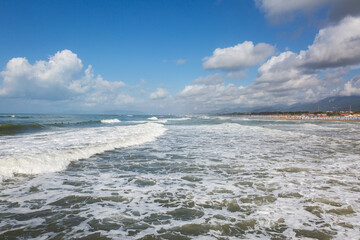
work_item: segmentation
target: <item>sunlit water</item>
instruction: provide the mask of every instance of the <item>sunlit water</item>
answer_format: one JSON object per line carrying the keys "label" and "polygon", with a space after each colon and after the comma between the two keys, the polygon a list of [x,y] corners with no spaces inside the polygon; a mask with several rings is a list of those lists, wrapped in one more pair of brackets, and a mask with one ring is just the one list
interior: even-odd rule
{"label": "sunlit water", "polygon": [[[0,134],[0,235],[0,239],[202,239],[360,239],[360,124],[356,122],[277,121],[262,119],[204,117],[136,116],[29,116],[31,120],[14,120],[15,116],[2,118],[2,125],[13,123],[18,130]],[[22,128],[17,125],[33,124],[35,122],[42,125],[38,128]]]}

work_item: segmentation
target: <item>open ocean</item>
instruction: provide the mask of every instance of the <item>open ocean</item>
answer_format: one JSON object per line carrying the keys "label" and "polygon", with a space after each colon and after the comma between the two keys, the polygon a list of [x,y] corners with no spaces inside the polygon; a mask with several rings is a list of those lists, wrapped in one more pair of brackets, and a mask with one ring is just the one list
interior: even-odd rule
{"label": "open ocean", "polygon": [[259,119],[239,117],[183,116],[82,115],[16,115],[2,114],[0,118],[0,239],[325,239],[360,239],[360,122],[338,122]]}

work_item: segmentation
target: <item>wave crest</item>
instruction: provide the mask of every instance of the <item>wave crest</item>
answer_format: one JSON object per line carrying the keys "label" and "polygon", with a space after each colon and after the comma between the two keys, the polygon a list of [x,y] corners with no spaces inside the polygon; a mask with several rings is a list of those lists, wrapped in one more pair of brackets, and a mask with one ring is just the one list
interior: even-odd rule
{"label": "wave crest", "polygon": [[148,120],[158,120],[158,118],[154,116],[155,117],[149,117]]}
{"label": "wave crest", "polygon": [[53,132],[32,134],[22,138],[21,140],[12,138],[7,139],[0,147],[0,152],[3,153],[0,157],[0,180],[14,176],[14,174],[36,174],[60,171],[65,169],[71,161],[88,158],[95,154],[115,149],[137,145],[156,140],[156,138],[164,134],[166,130],[162,124],[152,123],[146,123],[133,126],[125,126],[103,127],[80,129],[75,129]]}
{"label": "wave crest", "polygon": [[117,123],[122,122],[118,119],[106,119],[99,121],[102,123],[112,124],[113,123]]}

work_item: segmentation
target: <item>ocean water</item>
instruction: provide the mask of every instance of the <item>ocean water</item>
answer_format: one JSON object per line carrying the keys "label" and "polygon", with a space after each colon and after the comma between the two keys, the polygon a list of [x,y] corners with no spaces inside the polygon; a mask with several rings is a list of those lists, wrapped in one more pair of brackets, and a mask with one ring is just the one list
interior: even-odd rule
{"label": "ocean water", "polygon": [[190,116],[74,115],[6,115],[0,115],[0,239],[360,239],[360,122],[295,121],[233,117]]}

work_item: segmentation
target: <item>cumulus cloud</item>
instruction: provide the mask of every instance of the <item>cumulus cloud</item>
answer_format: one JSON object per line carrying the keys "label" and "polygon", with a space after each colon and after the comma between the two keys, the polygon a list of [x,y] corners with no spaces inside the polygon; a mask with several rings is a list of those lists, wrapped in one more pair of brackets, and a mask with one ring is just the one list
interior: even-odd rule
{"label": "cumulus cloud", "polygon": [[308,68],[322,68],[341,67],[359,63],[360,61],[360,17],[345,17],[339,24],[322,29],[318,33],[313,44],[309,47],[307,51],[302,51],[299,56],[304,59],[304,65]]}
{"label": "cumulus cloud", "polygon": [[219,69],[227,71],[232,70],[240,70],[252,66],[254,66],[261,63],[274,53],[275,47],[271,45],[264,43],[260,43],[255,45],[250,41],[246,41],[232,47],[224,48],[223,49],[219,48],[215,49],[212,56],[203,58],[203,67],[208,70],[214,70]]}
{"label": "cumulus cloud", "polygon": [[258,76],[249,88],[251,93],[261,93],[261,98],[265,99],[274,103],[293,104],[300,101],[300,102],[313,101],[325,96],[329,91],[325,88],[327,82],[319,79],[319,72],[314,70],[301,67],[301,59],[298,54],[289,51],[282,53],[278,56],[273,57],[261,66],[258,70]]}
{"label": "cumulus cloud", "polygon": [[360,74],[356,76],[344,85],[344,89],[341,91],[341,95],[348,96],[356,95],[359,96],[360,94]]}
{"label": "cumulus cloud", "polygon": [[[282,104],[293,104],[299,102],[307,102],[319,100],[326,97],[337,95],[360,95],[360,74],[347,83],[344,77],[351,69],[359,68],[360,60],[360,23],[360,17],[347,17],[338,23],[321,29],[315,38],[314,42],[308,48],[297,53],[290,51],[283,52],[269,59],[259,67],[257,76],[251,85],[244,87],[231,84],[226,85],[224,81],[205,81],[205,77],[194,80],[192,85],[187,86],[176,96],[188,104],[198,105],[205,104],[212,107],[214,109],[226,106],[252,106]],[[230,72],[226,77],[231,77]],[[206,84],[209,82],[214,84]],[[209,75],[213,77],[216,75]]]}
{"label": "cumulus cloud", "polygon": [[63,99],[75,94],[77,89],[72,89],[71,85],[74,79],[80,77],[83,65],[77,55],[68,50],[62,50],[64,51],[58,52],[47,61],[39,61],[32,65],[24,58],[12,58],[7,64],[5,70],[0,73],[3,78],[3,82],[0,88],[0,96],[5,97],[13,97],[43,99]]}
{"label": "cumulus cloud", "polygon": [[249,104],[249,101],[243,97],[246,95],[246,88],[242,86],[237,86],[233,84],[225,84],[225,79],[222,75],[217,73],[217,74],[200,77],[194,80],[191,85],[186,86],[183,90],[176,95],[176,98],[179,103],[181,103],[188,108],[199,111],[208,111],[216,109],[220,107],[226,107],[230,105],[239,104]]}
{"label": "cumulus cloud", "polygon": [[[345,75],[348,71],[347,67],[360,64],[360,28],[356,27],[360,25],[360,18],[351,17],[347,17],[338,24],[320,30],[315,39],[313,44],[298,54],[290,51],[284,52],[277,56],[271,58],[258,69],[258,77],[256,78],[252,87],[256,89],[266,89],[267,92],[271,92],[275,96],[287,95],[295,98],[297,95],[299,100],[303,95],[303,101],[315,100],[308,97],[322,97],[327,93],[335,94],[328,87],[340,86],[344,81],[341,76]],[[325,76],[320,79],[320,73],[325,70]],[[332,69],[339,69],[334,73],[328,73]],[[306,95],[305,92],[310,93],[310,90],[318,94],[310,94]]]}
{"label": "cumulus cloud", "polygon": [[231,72],[226,75],[227,78],[238,79],[244,78],[248,76],[247,75],[246,72],[242,71],[239,71],[235,72]]}
{"label": "cumulus cloud", "polygon": [[84,72],[82,62],[77,55],[69,50],[63,50],[58,52],[46,61],[38,61],[31,65],[26,58],[13,58],[7,64],[5,70],[1,72],[1,77],[3,78],[2,85],[0,85],[0,97],[5,98],[12,98],[45,100],[49,101],[60,100],[73,100],[85,105],[94,105],[115,102],[120,103],[122,98],[127,103],[132,99],[129,97],[125,98],[123,93],[119,92],[126,84],[120,81],[109,82],[103,79],[100,75],[94,76],[92,67],[90,64]]}
{"label": "cumulus cloud", "polygon": [[350,69],[346,67],[347,68],[341,68],[333,72],[329,72],[325,74],[321,81],[322,81],[324,86],[329,87],[339,86],[347,81],[342,77],[345,75],[349,72]]}
{"label": "cumulus cloud", "polygon": [[347,16],[358,16],[360,13],[360,1],[356,0],[300,0],[302,1],[294,0],[255,0],[256,5],[263,11],[265,12],[266,17],[276,22],[283,18],[284,16],[292,18],[294,15],[294,13],[301,12],[305,12],[305,13],[316,10],[320,8],[325,7],[329,8],[328,19],[333,22],[336,22]]}
{"label": "cumulus cloud", "polygon": [[225,80],[223,76],[221,74],[217,73],[213,75],[208,75],[204,77],[200,77],[194,80],[193,81],[194,84],[199,84],[212,85],[221,84],[225,82]]}
{"label": "cumulus cloud", "polygon": [[255,0],[256,5],[265,12],[266,16],[272,18],[270,17],[275,17],[281,15],[291,13],[297,11],[308,11],[328,3],[332,2],[332,0],[300,0],[302,1],[294,0]]}
{"label": "cumulus cloud", "polygon": [[258,77],[255,79],[253,87],[257,89],[265,89],[269,92],[271,92],[275,95],[282,95],[286,90],[289,94],[293,91],[318,85],[320,83],[317,79],[317,73],[313,71],[309,71],[305,69],[300,67],[301,63],[301,58],[297,54],[290,51],[287,51],[271,58],[258,69]]}
{"label": "cumulus cloud", "polygon": [[155,100],[159,100],[167,98],[170,96],[169,92],[162,88],[157,88],[157,91],[154,92],[150,94],[150,99]]}
{"label": "cumulus cloud", "polygon": [[237,99],[240,95],[241,91],[243,88],[242,86],[238,87],[232,84],[225,85],[223,84],[210,85],[198,84],[193,85],[189,85],[184,88],[177,96],[179,99],[184,100],[189,103],[193,103],[197,105],[201,104],[202,105],[225,105],[235,103]]}
{"label": "cumulus cloud", "polygon": [[135,101],[132,97],[120,91],[125,85],[125,83],[121,81],[116,81],[112,82],[104,80],[100,75],[94,76],[93,69],[90,64],[85,71],[85,75],[81,80],[76,80],[72,83],[72,87],[77,89],[82,90],[82,94],[77,96],[76,99],[78,101],[83,102],[84,105],[89,106],[94,106],[108,104],[115,105],[119,105],[131,103]]}
{"label": "cumulus cloud", "polygon": [[289,51],[282,53],[278,56],[274,56],[259,68],[260,76],[265,72],[276,69],[285,71],[292,68],[302,68],[308,71],[315,70],[342,67],[360,64],[360,17],[346,17],[336,25],[327,27],[320,30],[316,36],[313,44],[309,46],[307,50],[302,51],[298,54]]}

